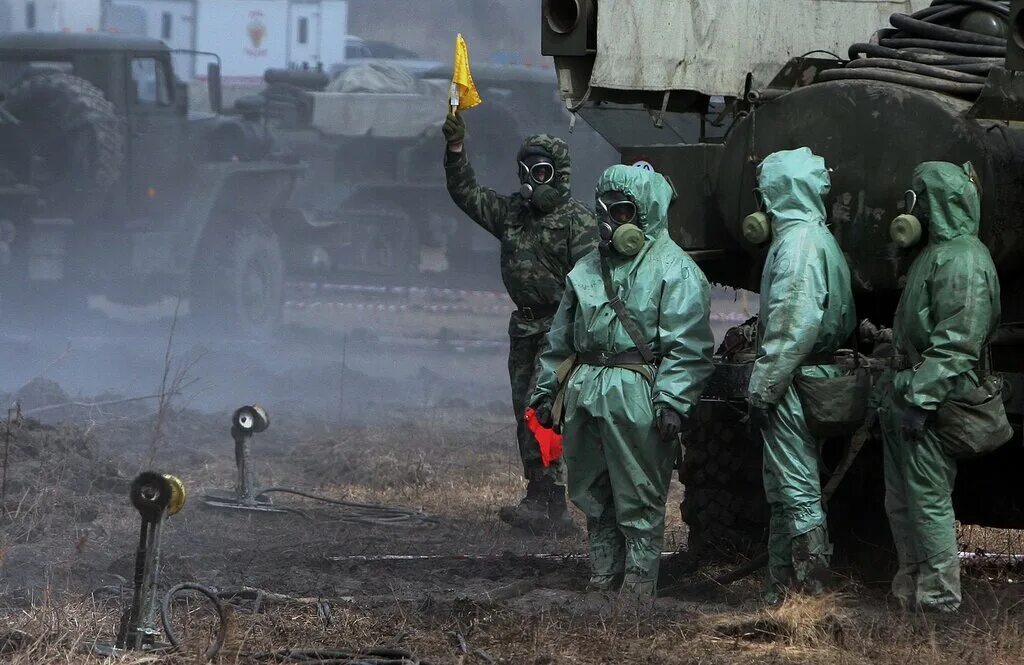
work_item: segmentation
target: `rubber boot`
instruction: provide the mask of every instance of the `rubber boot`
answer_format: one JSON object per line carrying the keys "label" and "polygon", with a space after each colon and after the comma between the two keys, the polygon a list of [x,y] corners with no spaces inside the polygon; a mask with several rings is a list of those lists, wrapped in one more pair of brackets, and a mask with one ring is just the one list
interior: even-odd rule
{"label": "rubber boot", "polygon": [[535,480],[529,480],[525,497],[517,505],[500,507],[499,518],[504,522],[514,527],[538,532],[550,530],[550,520],[548,514],[548,501],[549,491],[548,486],[554,483],[548,477]]}
{"label": "rubber boot", "polygon": [[551,534],[562,535],[573,533],[576,528],[568,512],[566,502],[566,491],[564,486],[555,484],[554,479],[547,477],[528,481],[526,497],[516,506],[502,507],[499,512],[500,519],[514,527],[532,532],[534,534]]}
{"label": "rubber boot", "polygon": [[656,579],[642,577],[633,573],[626,573],[623,580],[620,592],[625,595],[631,595],[643,598],[650,598],[654,597],[656,593],[657,581]]}
{"label": "rubber boot", "polygon": [[623,578],[622,574],[615,574],[611,575],[592,575],[587,584],[585,590],[587,592],[611,592],[617,590],[621,587]]}
{"label": "rubber boot", "polygon": [[804,593],[817,596],[823,595],[830,580],[829,562],[832,551],[825,525],[820,525],[806,533],[795,536],[792,540],[792,568],[799,589]]}
{"label": "rubber boot", "polygon": [[578,529],[569,512],[566,499],[566,487],[552,482],[547,499],[547,512],[551,525],[552,530],[559,535],[569,535],[577,533]]}

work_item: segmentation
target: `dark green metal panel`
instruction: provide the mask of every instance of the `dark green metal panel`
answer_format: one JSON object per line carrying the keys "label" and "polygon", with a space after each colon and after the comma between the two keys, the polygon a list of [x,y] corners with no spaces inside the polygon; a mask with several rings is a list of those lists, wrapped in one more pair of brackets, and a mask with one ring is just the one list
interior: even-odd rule
{"label": "dark green metal panel", "polygon": [[714,194],[723,146],[718,144],[695,144],[691,145],[664,145],[624,147],[621,154],[623,164],[646,162],[669,179],[676,190],[677,198],[669,210],[669,230],[674,240],[694,256],[712,282],[750,287],[756,268],[742,253],[741,247],[730,235],[719,213]]}

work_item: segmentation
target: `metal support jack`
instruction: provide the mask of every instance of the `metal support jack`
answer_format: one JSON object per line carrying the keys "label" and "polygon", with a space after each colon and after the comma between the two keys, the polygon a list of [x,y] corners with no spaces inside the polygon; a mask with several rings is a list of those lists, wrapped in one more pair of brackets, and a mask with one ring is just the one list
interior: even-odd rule
{"label": "metal support jack", "polygon": [[163,526],[168,517],[179,512],[185,503],[186,495],[183,483],[174,476],[144,471],[131,483],[130,496],[132,503],[141,515],[141,525],[134,570],[132,603],[123,615],[115,644],[100,644],[95,647],[96,654],[107,656],[119,655],[129,651],[159,651],[171,649],[171,645],[156,641],[160,634],[156,624],[157,610],[157,587],[159,575],[161,536]]}
{"label": "metal support jack", "polygon": [[234,490],[210,490],[202,498],[204,505],[211,507],[238,510],[277,513],[287,513],[292,511],[274,507],[270,497],[255,495],[256,487],[251,470],[249,442],[253,435],[265,431],[269,426],[269,418],[265,409],[257,405],[239,407],[232,416],[231,435],[234,441],[237,472],[236,486]]}

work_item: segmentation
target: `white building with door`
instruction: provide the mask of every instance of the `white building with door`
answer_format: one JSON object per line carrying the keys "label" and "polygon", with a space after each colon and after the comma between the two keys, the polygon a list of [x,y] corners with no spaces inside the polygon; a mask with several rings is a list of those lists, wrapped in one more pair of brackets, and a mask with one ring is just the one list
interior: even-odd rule
{"label": "white building with door", "polygon": [[98,31],[102,29],[102,7],[104,0],[0,0],[0,31],[9,32],[34,31],[59,32],[65,31],[74,32]]}
{"label": "white building with door", "polygon": [[[326,69],[344,61],[349,3],[345,0],[0,0],[0,31],[63,31],[80,32],[101,30],[161,39],[174,49],[214,52],[221,57],[224,77],[238,79],[262,77],[265,69],[324,65]],[[176,58],[177,72],[184,78],[204,75],[209,59],[181,55]]]}
{"label": "white building with door", "polygon": [[[269,68],[329,66],[344,60],[348,13],[346,0],[104,0],[104,29],[162,39],[172,48],[214,52],[221,56],[223,75],[228,78],[259,78]],[[206,67],[206,60],[178,57],[179,72],[202,76]]]}

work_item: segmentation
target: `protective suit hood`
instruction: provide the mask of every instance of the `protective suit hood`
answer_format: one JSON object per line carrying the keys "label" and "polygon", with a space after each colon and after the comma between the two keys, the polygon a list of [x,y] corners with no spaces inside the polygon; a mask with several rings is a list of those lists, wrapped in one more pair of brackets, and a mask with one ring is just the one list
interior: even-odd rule
{"label": "protective suit hood", "polygon": [[647,241],[654,240],[667,230],[667,213],[674,196],[671,184],[660,174],[637,167],[619,164],[608,168],[599,179],[596,190],[597,196],[612,191],[619,191],[630,197],[636,203],[639,222]]}
{"label": "protective suit hood", "polygon": [[980,212],[980,195],[977,187],[972,179],[973,169],[969,163],[961,166],[946,162],[923,162],[914,170],[912,187],[919,197],[919,204],[928,220],[929,242],[942,242],[966,235],[977,236],[979,230]]}
{"label": "protective suit hood", "polygon": [[568,144],[560,138],[546,134],[528,136],[522,144],[517,155],[517,163],[532,155],[544,155],[551,158],[555,170],[554,179],[551,184],[566,200],[571,194],[571,162]]}
{"label": "protective suit hood", "polygon": [[831,187],[830,177],[823,158],[816,155],[808,148],[803,147],[793,150],[780,151],[770,155],[762,161],[757,170],[757,180],[771,220],[773,232],[778,232],[797,224],[808,223],[824,223],[826,219],[824,199]]}

